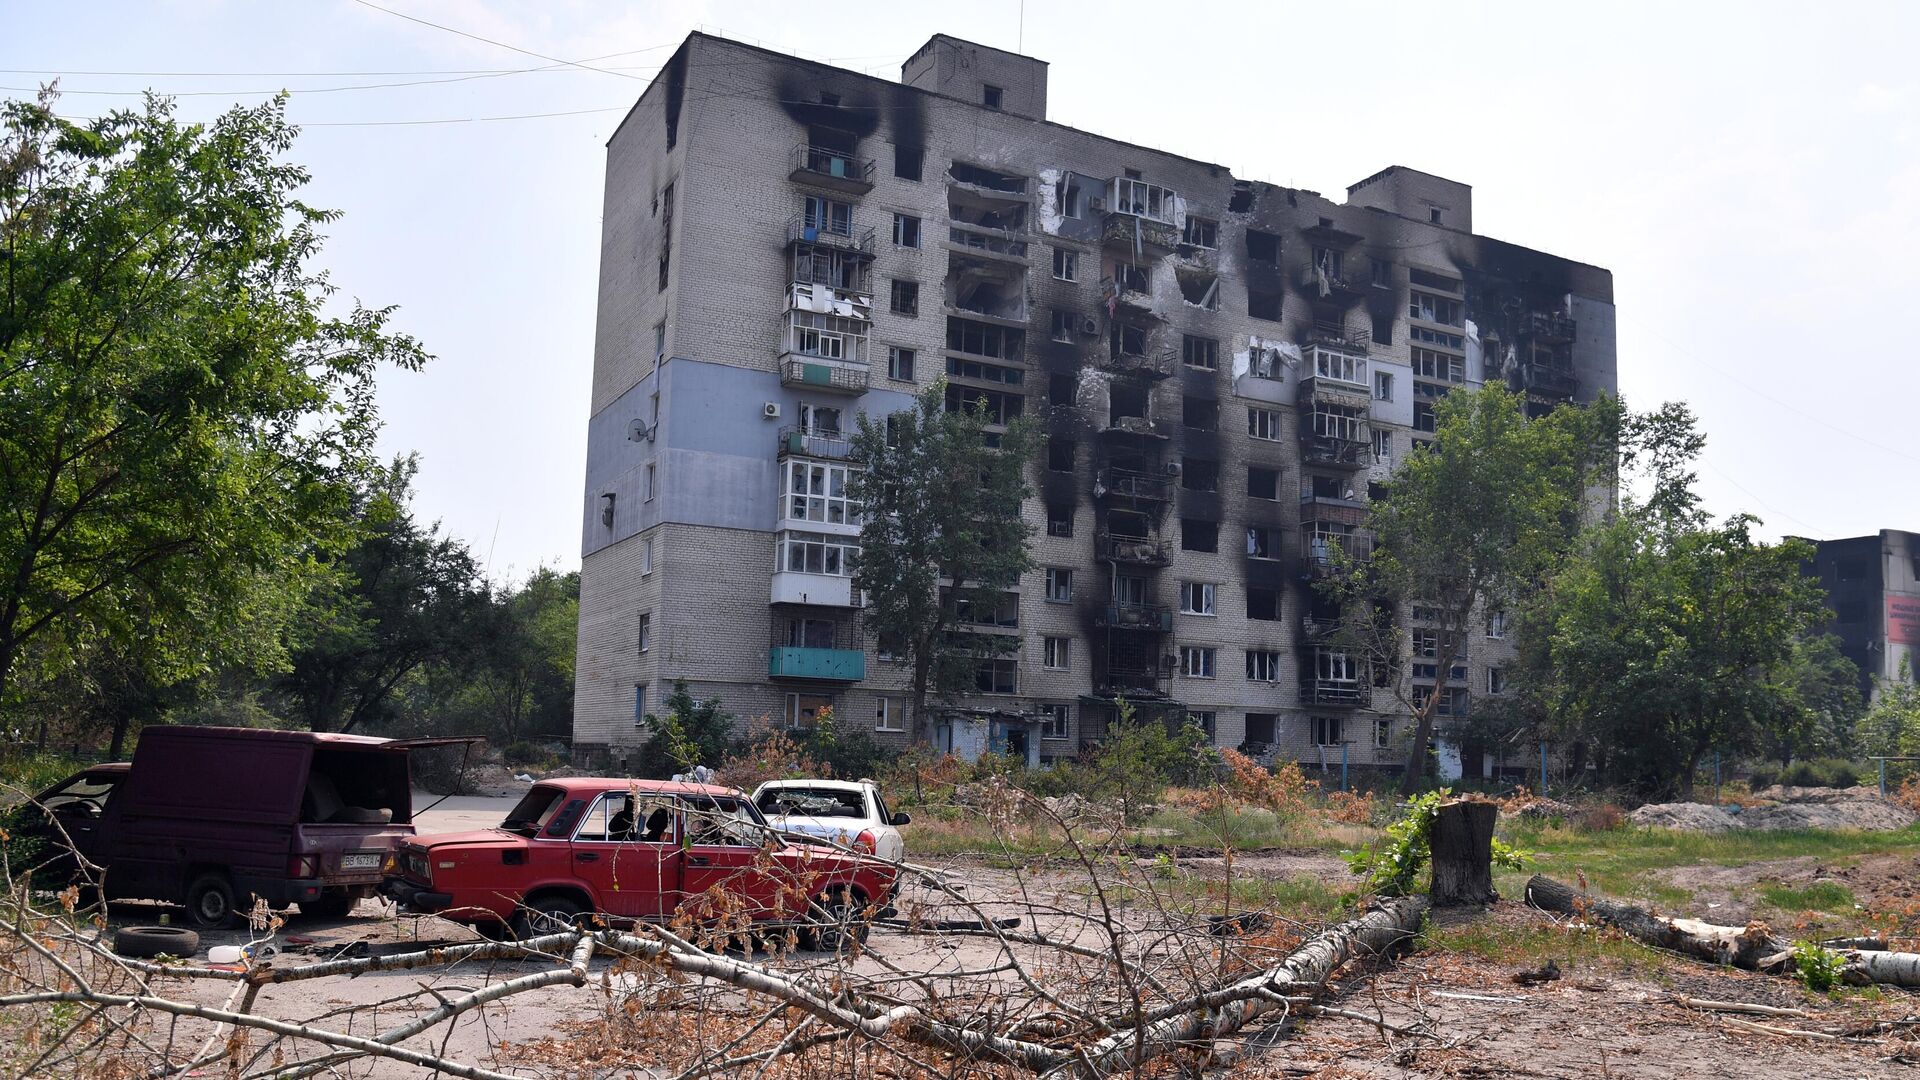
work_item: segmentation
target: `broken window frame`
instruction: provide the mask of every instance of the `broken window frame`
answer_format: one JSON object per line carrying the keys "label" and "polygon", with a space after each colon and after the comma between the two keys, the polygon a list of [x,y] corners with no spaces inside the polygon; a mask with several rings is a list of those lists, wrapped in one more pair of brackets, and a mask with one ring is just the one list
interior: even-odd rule
{"label": "broken window frame", "polygon": [[[1246,494],[1248,498],[1275,501],[1279,500],[1281,470],[1277,468],[1257,465],[1247,465],[1247,475]],[[1265,484],[1258,483],[1265,479]]]}
{"label": "broken window frame", "polygon": [[1070,282],[1077,282],[1077,251],[1055,245],[1053,249],[1053,264],[1052,275],[1055,280]]}
{"label": "broken window frame", "polygon": [[1182,334],[1182,362],[1185,366],[1199,370],[1213,371],[1218,369],[1218,349],[1219,343],[1217,339],[1187,334]]}
{"label": "broken window frame", "polygon": [[1181,645],[1181,677],[1195,679],[1211,679],[1216,678],[1217,646]]}
{"label": "broken window frame", "polygon": [[1415,289],[1409,292],[1408,318],[1450,326],[1462,326],[1464,321],[1464,306],[1458,298],[1438,295]]}
{"label": "broken window frame", "polygon": [[889,310],[894,314],[910,317],[917,317],[919,310],[919,282],[911,279],[895,278],[890,280]]}
{"label": "broken window frame", "polygon": [[1182,227],[1182,243],[1196,248],[1213,249],[1217,248],[1218,230],[1218,221],[1189,214]]}
{"label": "broken window frame", "polygon": [[1048,504],[1046,508],[1047,520],[1047,535],[1051,537],[1064,538],[1071,538],[1074,534],[1075,507],[1069,504]]}
{"label": "broken window frame", "polygon": [[1061,671],[1070,670],[1071,650],[1071,639],[1067,637],[1049,635],[1043,637],[1042,666],[1044,670]]}
{"label": "broken window frame", "polygon": [[[1180,540],[1181,550],[1202,553],[1217,553],[1220,521],[1183,517],[1180,521]],[[1196,546],[1203,540],[1207,541],[1205,546]]]}
{"label": "broken window frame", "polygon": [[1344,741],[1344,717],[1334,716],[1314,716],[1310,718],[1311,728],[1311,737],[1315,746],[1326,747],[1341,745]]}
{"label": "broken window frame", "polygon": [[975,691],[981,694],[1010,695],[1018,693],[1018,665],[1016,659],[1004,657],[984,658],[976,668]]}
{"label": "broken window frame", "polygon": [[1249,559],[1276,560],[1281,557],[1280,529],[1269,526],[1249,525],[1246,531],[1246,554]]}
{"label": "broken window frame", "polygon": [[1175,224],[1176,193],[1171,189],[1129,176],[1115,177],[1108,186],[1108,211],[1162,222],[1169,225]]}
{"label": "broken window frame", "polygon": [[1071,603],[1073,599],[1073,572],[1072,568],[1056,567],[1046,567],[1043,574],[1044,589],[1043,596],[1047,603]]}
{"label": "broken window frame", "polygon": [[804,226],[822,234],[849,237],[853,236],[853,204],[817,195],[804,195],[802,219]]}
{"label": "broken window frame", "polygon": [[895,346],[890,346],[888,350],[888,359],[887,376],[891,379],[910,382],[914,380],[914,366],[916,358],[916,350]]}
{"label": "broken window frame", "polygon": [[827,576],[850,577],[854,575],[860,551],[857,537],[797,530],[782,530],[775,540],[775,573],[792,572]]}
{"label": "broken window frame", "polygon": [[1282,440],[1280,414],[1277,410],[1253,407],[1248,407],[1248,436],[1258,440],[1278,442]]}
{"label": "broken window frame", "polygon": [[1216,615],[1216,597],[1217,587],[1215,583],[1183,580],[1179,583],[1180,595],[1180,610],[1182,614],[1212,617]]}
{"label": "broken window frame", "polygon": [[852,477],[857,470],[846,465],[792,456],[781,470],[781,518],[786,520],[838,525],[859,525],[862,520],[858,505],[849,495]]}
{"label": "broken window frame", "polygon": [[1244,663],[1245,677],[1248,681],[1259,682],[1276,682],[1280,679],[1282,663],[1281,653],[1277,650],[1267,649],[1246,649]]}
{"label": "broken window frame", "polygon": [[923,224],[921,217],[899,212],[893,212],[893,230],[892,241],[895,246],[905,248],[918,249],[922,247]]}

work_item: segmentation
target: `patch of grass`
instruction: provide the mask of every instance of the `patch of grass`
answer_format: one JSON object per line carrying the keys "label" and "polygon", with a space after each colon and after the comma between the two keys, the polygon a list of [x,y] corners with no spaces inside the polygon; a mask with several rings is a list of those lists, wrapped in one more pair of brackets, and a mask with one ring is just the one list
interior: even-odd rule
{"label": "patch of grass", "polygon": [[1853,892],[1845,886],[1833,881],[1817,881],[1801,889],[1778,883],[1762,885],[1759,890],[1762,900],[1774,907],[1793,912],[1806,911],[1850,912],[1857,902]]}
{"label": "patch of grass", "polygon": [[[1538,871],[1565,880],[1582,871],[1594,890],[1622,897],[1646,897],[1667,905],[1683,905],[1692,899],[1690,892],[1648,879],[1650,872],[1683,865],[1736,866],[1806,856],[1835,861],[1873,853],[1920,853],[1920,825],[1889,832],[1796,830],[1701,833],[1659,829],[1622,829],[1591,831],[1523,822],[1504,830],[1515,845],[1535,853]],[[1505,895],[1518,896],[1528,874],[1510,872],[1499,874],[1496,881]]]}
{"label": "patch of grass", "polygon": [[1546,923],[1514,925],[1487,919],[1470,919],[1454,925],[1428,928],[1422,942],[1428,947],[1493,963],[1538,966],[1551,959],[1568,969],[1601,961],[1628,966],[1659,966],[1666,963],[1667,957],[1639,946],[1618,934]]}

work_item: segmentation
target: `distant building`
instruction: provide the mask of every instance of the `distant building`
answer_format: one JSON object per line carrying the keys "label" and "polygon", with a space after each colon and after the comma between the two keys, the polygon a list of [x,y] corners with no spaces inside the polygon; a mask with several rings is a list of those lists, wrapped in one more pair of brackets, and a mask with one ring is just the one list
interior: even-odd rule
{"label": "distant building", "polygon": [[[575,734],[580,751],[625,759],[647,736],[642,719],[680,678],[741,716],[803,727],[826,708],[885,743],[905,744],[908,672],[865,632],[853,579],[861,512],[844,499],[855,415],[896,411],[940,378],[953,405],[980,400],[998,417],[1042,416],[1048,440],[1032,468],[1035,571],[976,621],[1021,641],[1015,655],[980,666],[977,696],[935,716],[941,749],[1063,759],[1103,736],[1122,697],[1142,716],[1192,717],[1220,744],[1310,762],[1401,765],[1406,711],[1326,635],[1331,618],[1312,589],[1336,545],[1365,557],[1371,488],[1435,428],[1434,402],[1451,390],[1497,380],[1526,393],[1533,411],[1615,390],[1614,295],[1609,271],[1473,234],[1469,186],[1397,165],[1352,185],[1344,200],[1237,178],[1226,168],[1048,122],[1046,63],[938,34],[906,62],[896,83],[697,33],[669,61],[609,142],[586,484]],[[1420,693],[1442,694],[1442,766],[1476,775],[1495,764],[1487,748],[1464,746],[1448,728],[1503,685],[1504,618],[1491,612],[1451,671],[1436,671],[1437,635],[1412,607],[1406,672]],[[1337,101],[1338,84],[1306,79],[1287,93]],[[1247,131],[1270,139],[1263,114],[1248,112]]]}
{"label": "distant building", "polygon": [[1914,652],[1920,645],[1920,534],[1885,529],[1874,535],[1816,542],[1816,555],[1803,569],[1825,586],[1834,618],[1827,628],[1841,640],[1841,651],[1859,667],[1863,690],[1870,690],[1874,679],[1890,680],[1898,676],[1904,660],[1910,667],[1920,667]]}

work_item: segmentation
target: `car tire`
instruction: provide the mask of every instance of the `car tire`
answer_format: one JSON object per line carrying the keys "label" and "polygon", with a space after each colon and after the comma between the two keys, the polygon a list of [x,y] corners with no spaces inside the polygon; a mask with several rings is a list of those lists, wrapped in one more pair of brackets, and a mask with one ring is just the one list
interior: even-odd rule
{"label": "car tire", "polygon": [[232,885],[224,873],[213,872],[200,875],[190,883],[186,892],[186,906],[189,919],[199,929],[224,929],[233,926],[238,920],[237,903]]}
{"label": "car tire", "polygon": [[151,958],[164,955],[186,958],[195,954],[199,947],[199,935],[192,930],[170,926],[130,926],[116,930],[113,943],[113,952],[119,956],[131,958]]}
{"label": "car tire", "polygon": [[816,899],[810,909],[812,920],[802,935],[802,943],[812,950],[837,953],[850,942],[857,945],[866,942],[869,926],[861,916],[863,905],[854,904],[844,890]]}
{"label": "car tire", "polygon": [[523,905],[513,916],[513,929],[516,937],[522,940],[543,935],[578,928],[584,921],[584,909],[578,902],[563,896],[549,896]]}
{"label": "car tire", "polygon": [[332,920],[342,919],[350,915],[359,902],[359,898],[350,894],[338,895],[328,894],[316,900],[300,902],[301,913],[307,917]]}

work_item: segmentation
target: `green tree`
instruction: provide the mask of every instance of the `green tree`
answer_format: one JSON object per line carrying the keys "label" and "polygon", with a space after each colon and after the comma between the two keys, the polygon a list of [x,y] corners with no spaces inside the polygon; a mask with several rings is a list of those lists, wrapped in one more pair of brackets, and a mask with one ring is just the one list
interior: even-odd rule
{"label": "green tree", "polygon": [[81,124],[55,117],[50,94],[0,105],[0,503],[0,703],[104,642],[147,669],[145,677],[161,686],[229,662],[276,662],[280,627],[307,587],[313,553],[337,548],[350,535],[345,513],[351,481],[369,463],[377,422],[373,379],[380,363],[416,369],[426,358],[413,340],[387,332],[388,309],[323,314],[335,287],[309,265],[321,247],[317,229],[335,216],[297,200],[308,173],[281,159],[295,139],[281,100],[230,111],[208,125],[179,123],[165,98]]}
{"label": "green tree", "polygon": [[578,611],[579,574],[542,567],[517,588],[493,588],[476,614],[477,624],[468,634],[474,647],[467,687],[486,729],[506,741],[567,732],[571,724]]}
{"label": "green tree", "polygon": [[1421,781],[1443,695],[1418,691],[1401,661],[1406,640],[1394,615],[1418,605],[1433,612],[1434,645],[1420,657],[1445,673],[1461,658],[1473,625],[1486,609],[1505,606],[1530,585],[1544,577],[1567,546],[1591,484],[1610,482],[1619,411],[1609,402],[1591,408],[1565,407],[1535,420],[1525,417],[1523,399],[1500,386],[1450,393],[1438,403],[1435,439],[1428,447],[1409,456],[1393,473],[1384,496],[1373,504],[1368,522],[1377,546],[1370,562],[1336,555],[1344,571],[1321,587],[1343,613],[1336,645],[1356,655],[1407,708],[1415,724],[1401,790],[1412,794]]}
{"label": "green tree", "polygon": [[914,743],[929,742],[928,699],[948,700],[974,690],[981,661],[1018,649],[1017,637],[971,632],[962,616],[968,610],[990,610],[1033,564],[1026,545],[1033,528],[1021,516],[1021,505],[1029,490],[1024,467],[1036,444],[1035,428],[1021,417],[1000,434],[991,433],[983,403],[975,401],[958,411],[947,410],[944,380],[920,394],[913,408],[875,420],[863,414],[853,441],[853,458],[861,466],[850,486],[865,515],[855,584],[867,593],[866,628],[908,660],[911,674],[911,730]]}
{"label": "green tree", "polygon": [[1920,686],[1916,686],[1910,660],[1904,656],[1893,679],[1876,679],[1872,703],[1858,725],[1858,736],[1861,748],[1867,754],[1879,756],[1920,755]]}
{"label": "green tree", "polygon": [[1595,529],[1553,584],[1556,602],[1544,679],[1554,714],[1565,731],[1604,751],[1611,772],[1642,792],[1691,795],[1694,771],[1709,750],[1732,754],[1758,750],[1769,732],[1794,724],[1802,707],[1788,678],[1796,640],[1823,616],[1823,598],[1816,583],[1800,573],[1800,562],[1812,556],[1811,544],[1796,539],[1769,546],[1751,537],[1752,518],[1737,516],[1720,527],[1666,523],[1630,504],[1617,519]]}
{"label": "green tree", "polygon": [[722,709],[720,699],[694,700],[684,680],[675,680],[671,693],[665,700],[665,715],[648,713],[643,720],[651,733],[638,758],[637,771],[650,778],[664,778],[699,765],[716,767],[736,748],[735,717]]}
{"label": "green tree", "polygon": [[1855,730],[1864,710],[1857,666],[1840,652],[1841,641],[1830,633],[1796,638],[1779,680],[1790,696],[1779,722],[1761,733],[1762,752],[1784,766],[1796,759],[1847,755],[1853,750]]}
{"label": "green tree", "polygon": [[420,526],[408,507],[418,458],[406,454],[386,468],[375,467],[371,482],[355,494],[353,504],[362,534],[353,547],[327,563],[328,575],[310,592],[305,613],[290,644],[290,667],[275,680],[296,719],[315,731],[346,731],[388,718],[387,706],[402,682],[431,663],[469,663],[480,650],[475,637],[487,620],[487,601],[474,560],[463,542],[440,534],[437,526]]}

